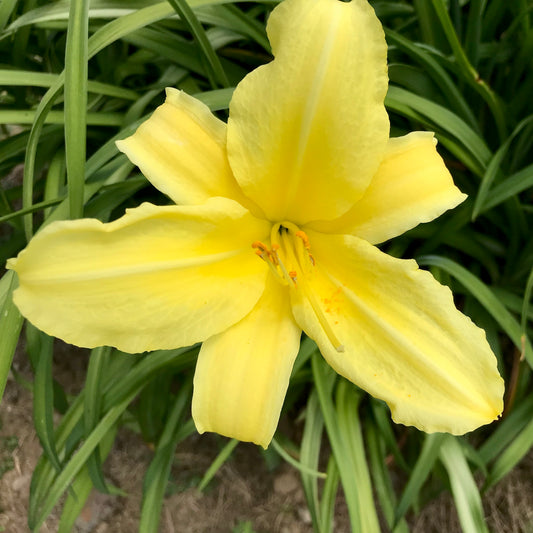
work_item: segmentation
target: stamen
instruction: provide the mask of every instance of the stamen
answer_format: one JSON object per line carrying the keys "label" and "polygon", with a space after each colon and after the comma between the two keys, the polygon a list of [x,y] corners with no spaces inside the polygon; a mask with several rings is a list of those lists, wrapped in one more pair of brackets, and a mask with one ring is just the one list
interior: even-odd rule
{"label": "stamen", "polygon": [[268,266],[277,279],[279,279],[281,283],[282,279],[276,267],[279,266],[279,259],[277,255],[276,250],[280,247],[277,245],[273,245],[270,251],[266,245],[259,241],[255,241],[251,247],[256,249],[255,253],[262,259],[266,262]]}
{"label": "stamen", "polygon": [[[312,275],[313,270],[309,266],[308,259],[314,268],[315,260],[311,252],[311,246],[308,236],[294,224],[284,221],[273,226],[271,232],[271,248],[259,241],[255,241],[252,245],[256,254],[265,261],[280,283],[291,286],[296,290],[301,291],[303,296],[308,300],[319,323],[326,336],[337,352],[344,352],[344,346],[340,343],[322,309],[317,297],[308,283],[308,275]],[[284,263],[289,267],[296,267],[296,270],[288,270]],[[300,245],[294,236],[301,240]]]}
{"label": "stamen", "polygon": [[291,273],[288,272],[285,266],[281,260],[276,252],[273,252],[276,258],[276,265],[278,266],[282,273],[283,278],[288,282],[288,283],[292,281],[295,284],[295,280],[291,277]]}
{"label": "stamen", "polygon": [[295,286],[296,284],[297,286],[297,272],[295,271],[291,271],[290,270],[289,275]]}
{"label": "stamen", "polygon": [[305,232],[301,230],[300,230],[295,233],[295,236],[299,237],[303,242],[306,249],[310,250],[310,246],[309,239]]}
{"label": "stamen", "polygon": [[266,245],[259,241],[254,241],[251,246],[253,247],[251,248],[262,250],[263,252],[267,252],[268,251],[268,247]]}
{"label": "stamen", "polygon": [[308,236],[307,236],[305,232],[301,230],[300,230],[296,232],[295,231],[295,236],[299,237],[301,239],[308,254],[309,259],[313,266],[315,266],[315,260],[312,254],[311,253],[311,247]]}

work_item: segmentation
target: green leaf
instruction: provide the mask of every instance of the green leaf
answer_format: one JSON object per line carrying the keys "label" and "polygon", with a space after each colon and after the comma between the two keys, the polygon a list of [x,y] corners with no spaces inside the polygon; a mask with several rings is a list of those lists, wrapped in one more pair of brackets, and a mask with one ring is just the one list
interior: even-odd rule
{"label": "green leaf", "polygon": [[61,464],[57,453],[54,435],[53,415],[54,413],[54,404],[52,368],[53,356],[53,338],[40,331],[28,324],[27,329],[27,335],[32,330],[34,335],[38,340],[38,353],[34,354],[34,360],[36,360],[33,403],[33,413],[34,425],[37,435],[45,453],[52,464],[57,471],[61,471]]}
{"label": "green leaf", "polygon": [[525,456],[533,446],[533,421],[532,419],[508,445],[496,459],[492,467],[486,480],[485,489],[494,485],[513,469]]}
{"label": "green leaf", "polygon": [[454,28],[448,13],[444,0],[432,0],[432,4],[438,17],[449,44],[453,52],[453,56],[456,63],[465,80],[473,89],[479,93],[492,112],[497,128],[501,142],[507,137],[507,123],[504,106],[496,94],[491,89],[484,80],[481,79],[476,69],[472,66],[463,49]]}
{"label": "green leaf", "polygon": [[336,455],[336,460],[339,467],[342,485],[345,491],[348,483],[352,484],[356,487],[361,526],[361,530],[371,532],[380,530],[373,496],[373,489],[367,463],[362,434],[362,424],[359,413],[359,405],[363,393],[346,380],[342,379],[338,382],[336,394],[336,408],[338,420],[337,427],[345,448],[348,452],[352,465],[352,470],[345,473],[342,471],[344,459],[342,463]]}
{"label": "green leaf", "polygon": [[186,23],[201,51],[206,67],[208,77],[213,88],[216,88],[218,84],[225,88],[230,85],[225,72],[221,64],[219,59],[210,43],[204,30],[188,3],[183,0],[167,0],[179,15],[182,20]]}
{"label": "green leaf", "polygon": [[301,472],[304,472],[309,475],[319,478],[325,478],[326,474],[315,469],[311,469],[296,460],[277,442],[275,438],[273,438],[271,443],[275,451],[288,463]]}
{"label": "green leaf", "polygon": [[[108,347],[100,347],[92,350],[87,371],[85,390],[84,415],[84,433],[87,438],[99,422],[102,408],[103,378],[107,369],[107,363],[112,349]],[[102,470],[101,459],[99,448],[96,448],[87,461],[88,472],[90,476],[92,483],[97,490],[104,493],[109,492]]]}
{"label": "green leaf", "polygon": [[395,86],[390,86],[385,102],[388,108],[407,117],[420,122],[427,127],[436,131],[441,142],[477,175],[482,176],[491,157],[491,153],[484,139],[478,134],[461,118],[446,108],[427,99]]}
{"label": "green leaf", "polygon": [[[314,390],[307,399],[307,404],[305,412],[305,423],[300,448],[300,457],[301,463],[311,470],[318,470],[319,459],[321,446],[324,423],[319,404],[316,390]],[[322,518],[322,513],[318,498],[318,485],[316,476],[312,476],[305,471],[301,470],[300,473],[305,496],[315,530],[321,531],[319,528],[324,526],[325,518]]]}
{"label": "green leaf", "polygon": [[190,400],[193,381],[189,380],[181,389],[176,399],[172,410],[169,416],[164,430],[158,443],[154,457],[146,473],[143,486],[143,496],[139,529],[144,533],[158,533],[158,528],[163,499],[171,468],[176,446],[179,440],[179,432],[181,420],[186,406]]}
{"label": "green leaf", "polygon": [[[29,71],[6,69],[0,69],[0,85],[11,86],[27,86],[50,87],[57,82],[59,75],[54,73]],[[134,91],[117,86],[98,81],[88,80],[87,85],[88,92],[130,100],[136,100],[140,96]]]}
{"label": "green leaf", "polygon": [[473,295],[501,327],[520,351],[525,344],[525,356],[531,366],[533,366],[533,348],[528,338],[523,339],[520,325],[486,284],[466,269],[450,259],[438,256],[423,256],[417,259],[418,263],[422,265],[431,265],[439,268],[447,272],[459,281],[469,293]]}
{"label": "green leaf", "polygon": [[404,518],[395,527],[395,518],[396,498],[390,473],[387,467],[385,440],[379,433],[378,428],[373,424],[367,424],[365,428],[365,433],[369,458],[369,463],[375,490],[379,499],[381,508],[386,518],[389,527],[393,533],[407,533],[409,530]]}
{"label": "green leaf", "polygon": [[[312,369],[319,400],[326,428],[339,470],[340,477],[348,508],[352,531],[379,532],[379,527],[373,500],[372,492],[362,440],[357,410],[360,398],[360,393],[356,393],[354,387],[343,381],[344,385],[339,384],[337,395],[337,405],[335,406],[331,397],[331,390],[335,381],[336,377],[332,370],[328,368],[320,356],[315,353],[312,357]],[[347,387],[351,387],[351,391],[347,391]]]}
{"label": "green leaf", "polygon": [[472,129],[479,133],[479,128],[474,114],[465,99],[463,94],[445,70],[433,56],[423,47],[400,34],[386,27],[385,31],[387,40],[406,52],[412,59],[422,66],[424,70],[433,80],[440,89],[447,99],[451,106],[455,108]]}
{"label": "green leaf", "polygon": [[339,470],[334,455],[331,455],[328,462],[326,476],[322,492],[322,498],[320,502],[320,512],[319,516],[321,517],[319,528],[319,533],[329,533],[333,531],[335,511],[336,498],[338,490],[340,478]]}
{"label": "green leaf", "polygon": [[[89,473],[88,468],[84,467],[74,479],[72,485],[72,489],[67,496],[61,515],[61,518],[58,526],[57,533],[70,533],[73,529],[75,523],[79,515],[83,509],[93,488],[93,484]],[[111,450],[117,431],[115,426],[103,437],[101,444],[97,449],[102,458],[105,460]]]}
{"label": "green leaf", "polygon": [[438,457],[442,443],[447,435],[441,433],[425,434],[425,439],[417,460],[407,483],[404,489],[398,505],[395,512],[395,518],[394,523],[398,524],[405,515],[407,511],[419,498],[422,487],[426,481]]}
{"label": "green leaf", "polygon": [[527,328],[527,323],[528,317],[533,310],[531,299],[533,291],[533,265],[527,280],[525,289],[521,314],[521,324],[522,338],[525,344]]}
{"label": "green leaf", "polygon": [[[533,116],[531,116],[520,122],[511,135],[502,145],[490,160],[478,191],[472,211],[472,220],[475,220],[480,213],[498,204],[494,203],[487,206],[487,198],[492,184],[498,175],[502,173],[501,166],[503,160],[517,135],[526,127],[533,122]],[[503,191],[504,194],[503,199],[509,198],[533,185],[533,177],[530,185],[528,184],[527,179],[513,177],[505,180]],[[518,191],[514,188],[509,186],[509,179],[515,180],[518,186]],[[498,198],[497,203],[504,201]],[[533,176],[533,170],[530,174]]]}
{"label": "green leaf", "polygon": [[8,21],[15,9],[18,2],[18,0],[3,0],[0,4],[0,32],[4,29]]}
{"label": "green leaf", "polygon": [[513,197],[533,187],[533,164],[522,169],[506,179],[492,190],[488,196],[484,204],[484,210],[492,209],[492,208]]}
{"label": "green leaf", "polygon": [[[35,123],[39,111],[27,110],[0,110],[0,124],[30,124]],[[123,117],[122,113],[98,112],[86,114],[86,124],[94,126],[113,126],[117,127],[122,125]],[[51,111],[42,120],[44,124],[66,124],[67,118],[64,112],[58,111]]]}
{"label": "green leaf", "polygon": [[88,18],[89,0],[80,0],[75,2],[71,2],[66,42],[65,69],[64,111],[65,115],[65,145],[69,206],[71,219],[83,217],[83,192],[86,146],[88,55]]}
{"label": "green leaf", "polygon": [[472,474],[457,438],[447,434],[440,449],[440,458],[444,465],[447,471],[451,486],[452,493],[462,528],[463,533],[489,533],[484,517],[483,508],[480,495]]}
{"label": "green leaf", "polygon": [[230,439],[225,445],[211,464],[204,474],[199,484],[198,485],[198,489],[200,492],[204,491],[207,486],[214,477],[218,471],[222,466],[229,458],[236,447],[239,443],[239,441],[235,439]]}
{"label": "green leaf", "polygon": [[100,443],[105,436],[114,426],[124,411],[137,394],[133,393],[121,402],[110,409],[95,428],[79,449],[63,468],[53,482],[42,503],[35,519],[29,523],[31,530],[38,531],[40,527],[53,508],[70,485],[75,477],[85,464],[94,450]]}
{"label": "green leaf", "polygon": [[512,443],[519,433],[523,430],[530,420],[533,420],[533,396],[529,395],[519,403],[499,422],[495,431],[479,448],[479,455],[484,463],[488,464],[496,458]]}
{"label": "green leaf", "polygon": [[17,285],[15,273],[9,270],[0,280],[0,385],[0,401],[2,399],[16,346],[21,328],[23,323],[23,319],[12,300],[12,294]]}

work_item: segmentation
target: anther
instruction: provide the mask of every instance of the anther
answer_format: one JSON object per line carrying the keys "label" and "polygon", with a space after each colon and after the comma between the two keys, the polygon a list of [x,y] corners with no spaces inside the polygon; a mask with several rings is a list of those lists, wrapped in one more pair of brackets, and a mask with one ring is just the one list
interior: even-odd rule
{"label": "anther", "polygon": [[263,252],[268,252],[268,249],[266,245],[259,241],[254,241],[251,246],[252,246],[252,248],[260,250]]}
{"label": "anther", "polygon": [[295,271],[290,271],[289,274],[290,279],[292,280],[295,285],[297,285],[297,272]]}
{"label": "anther", "polygon": [[295,236],[299,237],[302,240],[305,247],[308,251],[311,247],[309,241],[309,239],[305,232],[301,230],[295,232]]}
{"label": "anther", "polygon": [[252,248],[256,249],[255,254],[262,258],[264,260],[268,262],[272,262],[276,264],[277,260],[275,252],[269,250],[267,246],[263,243],[259,241],[254,241],[252,244]]}

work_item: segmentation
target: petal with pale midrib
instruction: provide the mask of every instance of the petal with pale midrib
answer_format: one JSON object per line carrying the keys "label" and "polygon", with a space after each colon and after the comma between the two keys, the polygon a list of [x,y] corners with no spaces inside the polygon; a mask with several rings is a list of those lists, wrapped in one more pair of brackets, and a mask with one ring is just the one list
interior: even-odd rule
{"label": "petal with pale midrib", "polygon": [[263,291],[268,268],[252,251],[251,242],[268,234],[270,227],[265,221],[257,219],[233,200],[215,198],[200,206],[177,206],[161,207],[145,204],[131,210],[117,221],[107,224],[90,219],[53,223],[35,236],[26,249],[8,263],[8,267],[17,271],[20,287],[14,292],[14,301],[24,316],[39,328],[70,343],[90,348],[102,345],[114,346],[126,352],[137,352],[158,349],[172,349],[202,341],[236,323],[252,309]]}
{"label": "petal with pale midrib", "polygon": [[158,107],[147,121],[140,125],[133,135],[116,143],[118,148],[135,164],[152,184],[171,198],[175,203],[189,205],[201,204],[211,197],[220,196],[233,199],[248,207],[247,202],[235,180],[228,163],[226,151],[226,124],[213,115],[207,106],[195,98],[182,91],[171,88],[166,88],[167,97],[165,103]]}
{"label": "petal with pale midrib", "polygon": [[245,193],[262,209],[269,220],[278,221],[288,220],[298,225],[314,220],[336,218],[346,211],[361,197],[378,167],[385,150],[389,133],[388,117],[383,103],[387,88],[386,43],[381,25],[370,5],[364,0],[353,0],[348,3],[332,0],[284,0],[272,13],[267,28],[275,57],[274,61],[257,69],[245,77],[236,88],[230,106],[228,125],[228,157],[236,179]]}
{"label": "petal with pale midrib", "polygon": [[301,330],[295,323],[291,312],[287,288],[270,276],[264,293],[251,313],[231,328],[209,339],[202,345],[195,373],[192,412],[199,432],[211,431],[243,441],[253,442],[266,448],[270,442],[276,429],[289,381],[293,364],[299,349]]}
{"label": "petal with pale midrib", "polygon": [[309,230],[308,234],[317,266],[314,274],[308,277],[309,290],[313,290],[324,320],[328,322],[344,348],[343,353],[335,350],[310,303],[301,291],[293,290],[293,311],[296,321],[309,336],[315,340],[328,363],[339,373],[376,397],[388,402],[394,422],[415,426],[423,431],[462,434],[495,420],[502,411],[504,384],[497,370],[496,359],[487,342],[483,331],[455,308],[450,288],[442,286],[427,272],[419,269],[415,261],[392,258],[366,242],[351,236],[325,235]]}
{"label": "petal with pale midrib", "polygon": [[312,224],[313,228],[326,233],[351,234],[376,244],[399,235],[421,223],[430,221],[438,217],[447,210],[455,207],[466,199],[466,195],[459,191],[436,148],[436,141],[433,134],[428,132],[413,132],[402,137],[390,138],[384,159],[364,195],[351,210],[337,220]]}

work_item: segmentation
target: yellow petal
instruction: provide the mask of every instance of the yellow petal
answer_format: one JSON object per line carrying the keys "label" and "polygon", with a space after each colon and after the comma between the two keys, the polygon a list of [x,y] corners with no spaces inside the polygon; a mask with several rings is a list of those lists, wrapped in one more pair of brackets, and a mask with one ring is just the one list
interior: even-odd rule
{"label": "yellow petal", "polygon": [[202,344],[195,373],[192,412],[198,432],[211,431],[243,441],[253,442],[267,448],[275,432],[288,385],[293,364],[299,348],[301,330],[295,323],[290,310],[288,291],[270,275],[265,292],[249,315],[228,330],[214,336]]}
{"label": "yellow petal", "polygon": [[[351,236],[322,235],[309,230],[308,234],[317,266],[308,283],[315,297],[315,310],[301,291],[293,290],[293,311],[296,320],[307,334],[316,341],[324,357],[335,370],[374,396],[387,402],[395,422],[418,427],[427,432],[445,432],[461,434],[493,421],[502,411],[503,381],[497,372],[496,361],[483,332],[455,308],[450,290],[437,282],[428,272],[419,270],[415,261],[391,258],[366,242]],[[335,350],[323,326],[327,322],[345,351]]]}
{"label": "yellow petal", "polygon": [[431,132],[414,132],[405,136],[389,140],[385,157],[364,195],[351,210],[337,220],[313,224],[314,228],[322,232],[352,234],[376,244],[401,234],[421,223],[433,220],[449,209],[453,208],[466,199],[466,195],[460,192],[454,184],[451,176],[442,159],[436,150],[436,140]]}
{"label": "yellow petal", "polygon": [[387,143],[389,124],[383,102],[387,88],[386,45],[382,28],[367,0],[353,0],[348,3],[337,0],[285,0],[272,12],[267,28],[275,57],[274,61],[253,71],[237,86],[230,105],[230,117],[228,123],[228,156],[234,173],[245,194],[257,203],[271,221],[289,220],[298,225],[312,220],[336,218],[349,209],[362,195],[379,165]]}
{"label": "yellow petal", "polygon": [[193,344],[225,329],[238,321],[252,309],[263,291],[267,268],[253,252],[250,243],[261,235],[268,235],[268,224],[255,218],[238,204],[218,197],[201,206],[161,207],[145,204],[129,211],[120,220],[107,224],[91,219],[56,222],[37,234],[24,251],[7,265],[18,273],[20,287],[15,291],[14,300],[23,315],[39,328],[70,343],[87,347],[110,345],[127,352],[174,348]]}
{"label": "yellow petal", "polygon": [[128,156],[131,161],[136,164],[151,183],[178,204],[202,204],[210,197],[221,196],[233,199],[243,203],[243,196],[233,176],[227,160],[226,149],[226,124],[214,116],[205,104],[183,92],[168,87],[166,91],[167,97],[165,103],[156,109],[152,116],[138,128],[135,134],[124,140],[117,142],[117,147]]}

